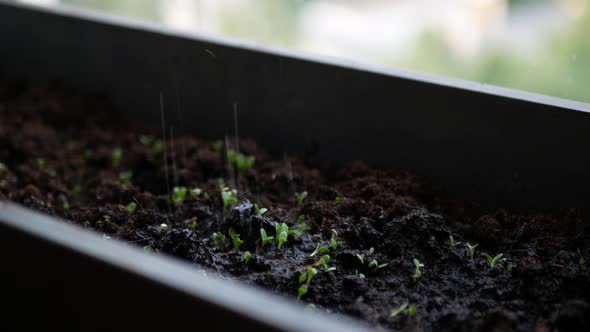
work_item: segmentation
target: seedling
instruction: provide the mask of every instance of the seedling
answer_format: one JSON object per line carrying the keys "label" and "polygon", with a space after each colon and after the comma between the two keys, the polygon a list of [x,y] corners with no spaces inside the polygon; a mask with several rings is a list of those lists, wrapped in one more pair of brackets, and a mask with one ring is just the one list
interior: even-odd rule
{"label": "seedling", "polygon": [[342,197],[336,197],[335,199],[335,203],[338,204],[340,204],[342,201],[343,200]]}
{"label": "seedling", "polygon": [[0,163],[0,176],[4,174],[6,172],[7,168],[5,164],[1,162]]}
{"label": "seedling", "polygon": [[223,145],[222,141],[219,140],[212,143],[212,149],[213,151],[218,153],[221,152]]}
{"label": "seedling", "polygon": [[301,223],[305,222],[305,215],[302,214],[298,216],[297,221],[299,223]]}
{"label": "seedling", "polygon": [[232,204],[237,202],[237,190],[233,189],[230,190],[228,187],[221,187],[220,186],[222,202],[223,200],[224,209],[228,209]]}
{"label": "seedling", "polygon": [[247,264],[248,264],[252,257],[252,255],[250,251],[246,251],[244,254],[243,258],[246,265]]}
{"label": "seedling", "polygon": [[256,215],[261,216],[267,212],[269,210],[266,208],[260,208],[260,207],[256,202],[254,205],[255,213]]}
{"label": "seedling", "polygon": [[189,229],[194,230],[196,228],[197,224],[197,217],[192,217],[189,221],[187,226]]}
{"label": "seedling", "polygon": [[228,152],[228,160],[237,167],[240,171],[244,171],[251,168],[254,165],[255,161],[255,157],[253,156],[247,156],[237,152],[231,150],[229,151]]}
{"label": "seedling", "polygon": [[365,255],[363,254],[356,254],[357,259],[358,258],[362,265],[364,265],[364,261]]}
{"label": "seedling", "polygon": [[478,245],[479,244],[471,245],[470,243],[466,243],[467,248],[468,246],[469,251],[469,255],[471,259],[472,261],[473,259],[475,250]]}
{"label": "seedling", "polygon": [[375,250],[374,247],[371,247],[369,250],[370,254],[373,254]]}
{"label": "seedling", "polygon": [[484,256],[488,262],[490,266],[490,269],[494,269],[495,265],[498,264],[503,264],[506,262],[506,258],[503,258],[503,254],[499,254],[493,257],[486,253],[482,253],[482,256]]}
{"label": "seedling", "polygon": [[212,234],[212,238],[214,242],[214,245],[217,245],[219,242],[224,243],[225,241],[225,236],[223,233],[219,232],[215,232]]}
{"label": "seedling", "polygon": [[362,273],[358,273],[358,269],[356,272],[357,273],[355,273],[358,279],[364,279],[365,277],[366,276]]}
{"label": "seedling", "polygon": [[421,279],[422,273],[420,269],[422,267],[424,267],[424,263],[423,265],[418,259],[414,258],[413,261],[413,262],[415,266],[415,272],[413,276],[412,277],[413,282],[416,283]]}
{"label": "seedling", "polygon": [[297,301],[300,301],[300,298],[308,292],[309,286],[312,279],[317,273],[317,269],[313,268],[314,267],[310,267],[306,269],[306,271],[301,274],[299,278],[299,282],[300,286],[298,289],[298,294]]}
{"label": "seedling", "polygon": [[126,205],[126,209],[129,213],[133,214],[136,211],[137,205],[135,202],[130,202],[130,203]]}
{"label": "seedling", "polygon": [[182,205],[185,199],[187,192],[187,188],[185,187],[174,187],[173,189],[172,198],[172,202],[175,207],[178,207]]}
{"label": "seedling", "polygon": [[282,245],[287,242],[288,234],[286,231],[280,231],[277,237],[278,241],[278,249],[281,249]]}
{"label": "seedling", "polygon": [[153,250],[152,246],[151,245],[147,245],[143,247],[144,251],[147,252],[152,252]]}
{"label": "seedling", "polygon": [[263,247],[274,239],[274,237],[272,236],[268,237],[266,232],[264,228],[261,228],[260,231],[262,242],[262,247]]}
{"label": "seedling", "polygon": [[239,251],[239,247],[244,243],[244,241],[240,239],[240,235],[236,233],[234,229],[233,228],[229,228],[228,233],[231,239],[233,244],[236,251]]}
{"label": "seedling", "polygon": [[462,243],[463,242],[455,241],[452,235],[450,235],[449,238],[450,242],[450,246],[453,248],[456,247]]}
{"label": "seedling", "polygon": [[125,171],[119,173],[119,179],[121,183],[123,186],[127,186],[131,185],[131,180],[133,175],[132,171]]}
{"label": "seedling", "polygon": [[328,266],[328,262],[329,263],[331,259],[329,255],[323,255],[318,262],[317,262],[313,265],[316,266],[322,265],[324,269],[325,272],[328,272],[336,270],[336,269],[337,268]]}
{"label": "seedling", "polygon": [[330,248],[335,251],[340,245],[341,247],[341,242],[337,241],[337,239],[338,233],[334,230],[332,228],[331,233],[332,233],[331,236],[330,244]]}
{"label": "seedling", "polygon": [[63,196],[60,196],[62,201],[62,207],[65,211],[69,211],[70,209],[70,205],[68,201],[66,196],[65,195],[61,195]]}
{"label": "seedling", "polygon": [[114,149],[113,150],[111,156],[113,166],[116,167],[121,163],[123,156],[123,152],[121,148],[116,148]]}
{"label": "seedling", "polygon": [[37,158],[36,160],[36,164],[39,170],[40,170],[44,169],[46,164],[44,159],[42,158]]}
{"label": "seedling", "polygon": [[403,304],[397,308],[392,310],[390,316],[390,317],[394,317],[400,315],[398,314],[406,313],[410,316],[413,316],[416,312],[416,306],[412,305],[407,304],[409,303],[405,303]]}
{"label": "seedling", "polygon": [[[75,197],[79,197],[81,193],[82,189],[80,185],[75,185],[72,189],[72,195]],[[1,175],[1,171],[0,173]]]}
{"label": "seedling", "polygon": [[314,313],[316,311],[316,307],[315,304],[308,304],[304,309],[304,313]]}
{"label": "seedling", "polygon": [[368,266],[371,267],[378,269],[380,269],[387,266],[388,264],[389,263],[383,264],[379,264],[377,260],[375,259],[373,259],[369,264]]}
{"label": "seedling", "polygon": [[303,191],[302,193],[295,193],[296,200],[298,205],[303,205],[303,203],[308,194],[307,191]]}
{"label": "seedling", "polygon": [[579,263],[580,266],[584,266],[586,264],[586,260],[584,258],[580,258],[578,263]]}
{"label": "seedling", "polygon": [[330,252],[330,250],[326,247],[322,246],[321,247],[319,243],[313,253],[310,256],[312,257],[319,253],[320,254],[329,254]]}
{"label": "seedling", "polygon": [[164,232],[168,230],[168,225],[166,223],[162,223],[161,225],[160,223],[160,229],[163,233]]}
{"label": "seedling", "polygon": [[278,242],[278,249],[281,249],[282,245],[287,242],[289,234],[290,235],[297,235],[299,234],[297,230],[289,230],[288,226],[284,223],[279,224],[278,222],[277,224],[275,224],[276,237]]}

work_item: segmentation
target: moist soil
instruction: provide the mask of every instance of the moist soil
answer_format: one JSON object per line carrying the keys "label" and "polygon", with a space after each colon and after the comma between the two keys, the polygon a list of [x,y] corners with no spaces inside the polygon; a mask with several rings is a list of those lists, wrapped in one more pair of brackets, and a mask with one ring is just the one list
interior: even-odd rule
{"label": "moist soil", "polygon": [[[301,303],[316,305],[316,310],[353,316],[383,330],[434,331],[590,331],[590,313],[589,224],[580,212],[572,209],[547,212],[480,208],[475,202],[442,200],[429,193],[426,185],[413,175],[370,167],[359,161],[326,170],[311,167],[297,157],[273,158],[253,141],[239,139],[239,152],[257,157],[252,168],[240,171],[228,164],[226,149],[236,149],[230,144],[221,144],[221,151],[215,151],[213,142],[192,136],[179,136],[161,143],[161,132],[142,130],[132,123],[119,123],[112,107],[101,98],[81,95],[54,83],[36,87],[5,82],[0,85],[0,200],[9,200],[102,233],[106,242],[121,239],[156,253],[174,255],[225,277],[262,287],[296,301],[301,271],[318,261],[323,254],[311,255],[319,245],[328,247],[334,233],[341,245],[327,253],[335,270],[328,272],[320,264]],[[280,250],[275,241],[261,247],[260,228],[276,238],[275,224],[286,223],[294,232]],[[188,195],[178,207],[170,200],[174,185],[203,190],[199,196]],[[238,202],[224,210],[219,184],[238,189]],[[502,254],[507,261],[492,268],[481,253]],[[244,242],[236,251],[227,233],[231,226]],[[407,310],[391,317],[391,311],[406,303],[417,308],[413,316]],[[414,283],[414,257],[424,264],[421,278]],[[225,233],[225,242],[213,243],[213,232]],[[296,202],[295,193],[308,192],[301,206]],[[473,260],[465,243],[478,244]],[[269,209],[264,215],[257,215],[253,203]],[[121,148],[121,162],[113,162],[113,151]],[[121,178],[121,172],[133,172],[130,181]],[[132,214],[126,206],[133,201],[138,206]],[[253,253],[247,265],[243,257],[246,251]],[[462,244],[450,246],[449,235]],[[368,266],[375,259],[383,267]]]}

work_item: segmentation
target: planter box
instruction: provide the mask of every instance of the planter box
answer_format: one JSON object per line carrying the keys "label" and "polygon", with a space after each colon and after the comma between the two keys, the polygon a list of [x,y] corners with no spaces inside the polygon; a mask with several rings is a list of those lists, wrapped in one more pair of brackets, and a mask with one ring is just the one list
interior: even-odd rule
{"label": "planter box", "polygon": [[[210,138],[223,136],[228,128],[233,128],[233,107],[237,103],[240,114],[240,131],[275,152],[304,153],[319,164],[358,159],[419,174],[438,186],[437,190],[451,196],[469,196],[493,205],[518,207],[583,207],[590,194],[590,155],[583,143],[590,141],[590,105],[478,84],[390,70],[201,35],[181,33],[158,26],[68,8],[40,9],[0,1],[0,68],[0,73],[9,77],[39,80],[59,78],[83,90],[104,92],[124,117],[148,126],[159,127],[160,111],[160,94],[164,99],[165,109],[176,109],[176,100],[182,100],[183,118],[168,116],[176,129]],[[20,324],[78,327],[127,327],[198,328],[205,320],[218,322],[220,329],[339,331],[364,329],[362,325],[321,315],[305,315],[300,308],[272,295],[216,278],[172,258],[148,255],[121,243],[103,240],[100,236],[9,203],[0,203],[0,236],[2,259],[7,267],[4,299],[10,303],[9,318],[30,317]],[[88,280],[100,280],[93,289],[85,286]]]}

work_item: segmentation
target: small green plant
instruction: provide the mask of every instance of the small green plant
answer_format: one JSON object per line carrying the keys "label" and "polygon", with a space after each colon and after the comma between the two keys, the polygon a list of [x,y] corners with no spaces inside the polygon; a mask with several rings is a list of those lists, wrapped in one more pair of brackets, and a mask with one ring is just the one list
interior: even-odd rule
{"label": "small green plant", "polygon": [[237,167],[240,171],[244,171],[250,169],[254,165],[255,161],[255,157],[253,156],[247,156],[229,149],[228,154],[228,158],[229,162]]}
{"label": "small green plant", "polygon": [[373,268],[380,269],[387,266],[388,264],[389,263],[383,264],[379,264],[377,260],[375,259],[373,259],[369,264],[368,266]]}
{"label": "small green plant", "polygon": [[333,229],[332,228],[331,233],[330,248],[335,251],[340,245],[341,247],[341,242],[337,241],[337,239],[338,233]]}
{"label": "small green plant", "polygon": [[580,266],[584,266],[586,264],[586,260],[584,258],[580,258],[578,263]]}
{"label": "small green plant", "polygon": [[188,228],[192,230],[195,230],[197,225],[197,217],[192,217],[189,221],[187,225]]}
{"label": "small green plant", "polygon": [[375,249],[373,248],[375,247],[371,247],[369,250],[370,254],[374,254]]}
{"label": "small green plant", "polygon": [[114,148],[111,154],[112,164],[115,167],[117,167],[121,162],[123,158],[123,150],[120,148]]}
{"label": "small green plant", "polygon": [[408,303],[404,303],[399,307],[391,311],[390,317],[394,317],[400,315],[398,314],[407,313],[409,317],[415,315],[417,311],[417,307],[414,305],[409,305]]}
{"label": "small green plant", "polygon": [[79,197],[81,195],[82,189],[80,185],[75,185],[72,189],[72,195],[75,197]]}
{"label": "small green plant", "polygon": [[255,213],[256,215],[261,216],[267,212],[269,210],[266,208],[261,208],[256,202],[254,205]]}
{"label": "small green plant", "polygon": [[223,233],[219,232],[215,232],[212,234],[212,238],[214,242],[214,245],[216,245],[221,242],[222,243],[226,242],[225,241],[225,236]]}
{"label": "small green plant", "polygon": [[338,204],[339,204],[343,201],[342,197],[336,197],[335,199],[335,203]]}
{"label": "small green plant", "polygon": [[413,282],[416,283],[421,279],[422,273],[420,269],[422,267],[424,267],[424,264],[419,261],[419,260],[415,258],[414,257],[413,262],[415,266],[415,272],[413,276],[412,277]]}
{"label": "small green plant", "polygon": [[512,264],[508,264],[510,265],[506,265],[508,266],[506,267],[508,272],[512,272],[513,268],[513,265]]}
{"label": "small green plant", "polygon": [[359,274],[358,269],[355,274],[356,275],[358,279],[364,279],[365,277],[366,276],[362,273],[360,273]]}
{"label": "small green plant", "polygon": [[212,150],[215,152],[220,153],[223,147],[223,142],[219,140],[212,143]]}
{"label": "small green plant", "polygon": [[0,176],[1,176],[6,172],[7,168],[5,164],[1,162],[0,163]]}
{"label": "small green plant", "polygon": [[469,251],[469,255],[471,260],[473,260],[474,255],[476,247],[478,246],[478,244],[472,245],[471,244],[467,242],[466,245],[468,247]]}
{"label": "small green plant", "polygon": [[276,237],[278,242],[278,249],[281,249],[282,245],[288,241],[288,237],[289,231],[288,227],[285,223],[279,224],[278,222],[275,226],[276,233]]}
{"label": "small green plant", "polygon": [[299,279],[299,284],[297,301],[300,301],[301,297],[307,293],[309,288],[310,283],[313,277],[318,273],[317,269],[316,269],[312,267],[308,267],[300,276]]}
{"label": "small green plant", "polygon": [[221,196],[223,203],[224,209],[228,209],[232,204],[237,202],[237,190],[235,189],[231,189],[231,190],[227,187],[220,187],[221,195]]}
{"label": "small green plant", "polygon": [[274,238],[273,236],[267,236],[267,234],[264,228],[261,228],[260,231],[262,242],[262,247],[263,247],[267,244],[271,242]]}
{"label": "small green plant", "polygon": [[450,243],[450,247],[454,248],[455,247],[456,247],[462,243],[463,242],[455,241],[452,235],[450,235],[449,238]]}
{"label": "small green plant", "polygon": [[153,251],[153,247],[151,245],[147,245],[143,247],[144,251],[147,252],[151,252]]}
{"label": "small green plant", "polygon": [[185,187],[175,187],[173,188],[172,197],[172,202],[175,207],[178,207],[182,205],[186,197],[187,192],[187,188]]}
{"label": "small green plant", "polygon": [[503,258],[503,254],[499,254],[493,257],[486,253],[482,253],[482,256],[484,256],[488,262],[490,266],[490,269],[494,269],[497,263],[498,264],[502,265],[506,262],[506,258]]}
{"label": "small green plant", "polygon": [[228,231],[228,235],[229,235],[231,239],[233,244],[236,251],[239,251],[239,247],[244,243],[244,241],[240,239],[240,235],[236,233],[234,229],[230,227]]}
{"label": "small green plant", "polygon": [[190,189],[189,193],[191,197],[195,198],[201,195],[202,194],[202,190],[199,188],[192,188],[194,189]]}
{"label": "small green plant", "polygon": [[44,169],[46,164],[45,160],[42,158],[37,158],[36,161],[37,168],[40,170]]}
{"label": "small green plant", "polygon": [[252,257],[252,255],[250,251],[246,251],[243,256],[243,261],[244,259],[245,264],[248,264]]}
{"label": "small green plant", "polygon": [[168,230],[168,225],[166,223],[162,223],[161,225],[160,223],[160,231],[165,232]]}
{"label": "small green plant", "polygon": [[60,196],[60,197],[62,201],[62,206],[63,210],[68,211],[69,211],[71,207],[67,198],[65,195]]}
{"label": "small green plant", "polygon": [[129,213],[133,214],[136,210],[137,208],[137,204],[134,202],[130,202],[130,203],[126,205],[126,209]]}
{"label": "small green plant", "polygon": [[131,171],[125,171],[119,173],[119,180],[123,186],[127,186],[131,185],[131,180],[133,176],[133,172]]}
{"label": "small green plant", "polygon": [[319,244],[318,244],[315,249],[310,256],[312,257],[319,253],[320,254],[329,254],[330,252],[330,250],[326,247],[322,246]]}
{"label": "small green plant", "polygon": [[363,254],[356,254],[356,256],[361,263],[363,265],[364,265],[364,261],[365,255]]}
{"label": "small green plant", "polygon": [[308,194],[307,191],[303,191],[302,193],[295,193],[296,200],[298,205],[303,205],[303,203]]}
{"label": "small green plant", "polygon": [[302,214],[298,216],[297,221],[298,223],[302,223],[305,222],[305,216],[306,215]]}
{"label": "small green plant", "polygon": [[309,313],[307,314],[314,313],[316,310],[316,305],[314,304],[308,304],[304,309],[304,313]]}
{"label": "small green plant", "polygon": [[327,264],[329,263],[331,259],[329,255],[323,255],[318,262],[315,263],[314,266],[319,266],[319,265],[323,266],[325,272],[328,272],[336,270],[336,268],[335,267],[331,267]]}

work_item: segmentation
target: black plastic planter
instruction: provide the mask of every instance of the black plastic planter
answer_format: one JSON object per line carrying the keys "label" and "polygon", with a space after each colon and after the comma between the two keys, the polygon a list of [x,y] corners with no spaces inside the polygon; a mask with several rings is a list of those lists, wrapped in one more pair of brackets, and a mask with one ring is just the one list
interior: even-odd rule
{"label": "black plastic planter", "polygon": [[[590,155],[584,143],[590,141],[590,105],[477,84],[376,68],[204,36],[182,34],[161,27],[67,8],[41,9],[0,2],[0,71],[9,77],[42,80],[58,78],[87,91],[103,91],[124,116],[151,126],[160,126],[160,94],[164,97],[165,109],[175,110],[180,99],[183,114],[168,110],[168,117],[177,130],[194,132],[203,137],[220,137],[233,127],[233,109],[236,104],[240,113],[240,132],[276,152],[304,153],[319,163],[358,159],[422,174],[448,195],[469,195],[490,204],[518,207],[583,207],[590,192]],[[339,318],[303,314],[301,308],[266,293],[218,279],[172,258],[151,255],[9,203],[0,203],[1,256],[6,268],[3,274],[4,300],[9,309],[3,324],[13,323],[18,317],[20,325],[117,328],[124,326],[135,329],[150,327],[195,329],[195,322],[216,322],[218,329],[338,331],[359,330],[363,327]],[[89,280],[102,280],[96,287],[88,288]]]}

